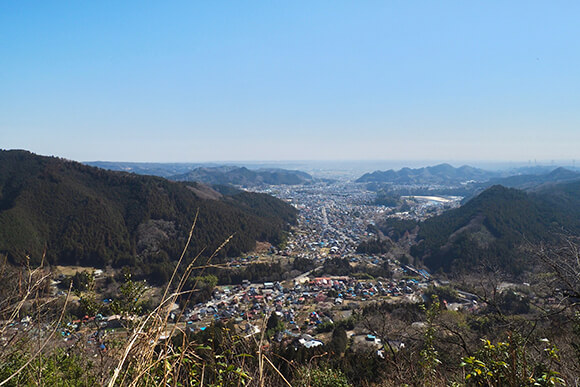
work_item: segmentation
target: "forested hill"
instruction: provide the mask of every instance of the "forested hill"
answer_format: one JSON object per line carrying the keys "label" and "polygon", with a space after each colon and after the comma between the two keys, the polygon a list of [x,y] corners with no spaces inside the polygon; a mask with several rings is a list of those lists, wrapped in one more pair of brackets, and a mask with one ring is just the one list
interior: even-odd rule
{"label": "forested hill", "polygon": [[469,270],[479,263],[494,265],[516,274],[530,267],[529,254],[520,249],[525,243],[550,242],[561,232],[580,233],[580,181],[552,185],[530,193],[497,185],[488,189],[459,208],[419,223],[418,244],[410,250],[416,258],[421,260],[432,270],[456,271]]}
{"label": "forested hill", "polygon": [[28,255],[34,264],[39,262],[45,249],[48,263],[55,264],[105,265],[138,267],[144,271],[166,270],[170,261],[178,258],[187,238],[197,210],[199,217],[192,241],[191,255],[205,248],[209,254],[230,235],[236,234],[223,250],[225,254],[235,255],[253,248],[257,240],[279,243],[288,224],[296,221],[296,210],[289,205],[268,195],[231,190],[224,194],[199,184],[187,185],[155,177],[108,171],[53,157],[41,157],[25,151],[0,151],[0,252],[8,256],[11,263],[22,263]]}
{"label": "forested hill", "polygon": [[440,184],[445,185],[458,184],[469,180],[486,181],[493,177],[495,177],[499,174],[468,166],[464,166],[456,168],[448,164],[439,164],[439,165],[415,169],[407,168],[403,168],[399,171],[391,170],[368,173],[360,177],[356,182],[363,183],[369,183],[410,184]]}
{"label": "forested hill", "polygon": [[222,166],[224,167],[201,167],[184,174],[168,177],[172,180],[181,181],[193,181],[211,184],[230,184],[242,186],[253,186],[265,184],[270,185],[298,185],[313,181],[312,176],[304,172],[291,170],[277,169],[266,169],[252,170],[242,167]]}

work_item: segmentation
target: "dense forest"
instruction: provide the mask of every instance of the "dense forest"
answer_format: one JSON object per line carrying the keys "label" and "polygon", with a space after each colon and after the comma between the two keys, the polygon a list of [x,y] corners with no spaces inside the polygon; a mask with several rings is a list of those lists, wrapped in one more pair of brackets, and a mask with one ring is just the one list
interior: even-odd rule
{"label": "dense forest", "polygon": [[220,252],[220,256],[233,256],[252,249],[257,241],[267,241],[275,245],[283,241],[287,226],[296,221],[296,210],[289,205],[268,195],[244,192],[232,189],[222,194],[205,185],[172,182],[162,178],[109,171],[58,158],[38,156],[25,151],[0,151],[0,251],[14,264],[21,264],[29,258],[32,264],[38,264],[44,255],[49,264],[71,264],[100,267],[111,266],[115,267],[128,266],[141,270],[143,275],[164,277],[170,270],[170,262],[178,258],[197,214],[197,222],[192,237],[190,254],[210,254],[232,234],[232,239]]}
{"label": "dense forest", "polygon": [[[544,186],[532,192],[527,192],[497,185],[488,189],[459,208],[419,223],[417,242],[411,249],[411,254],[422,261],[433,271],[441,269],[446,272],[457,271],[480,264],[484,264],[504,269],[514,274],[518,274],[529,265],[523,245],[527,244],[553,241],[559,234],[580,232],[578,193],[580,181]],[[404,229],[412,230],[417,224],[393,221],[383,227],[385,234],[390,234],[398,238]]]}

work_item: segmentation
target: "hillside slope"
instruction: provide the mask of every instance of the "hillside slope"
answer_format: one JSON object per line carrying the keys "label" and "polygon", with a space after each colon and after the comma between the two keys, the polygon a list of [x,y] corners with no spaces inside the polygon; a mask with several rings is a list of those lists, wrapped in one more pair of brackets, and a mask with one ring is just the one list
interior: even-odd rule
{"label": "hillside slope", "polygon": [[268,195],[236,191],[223,194],[199,184],[186,185],[155,177],[108,171],[53,157],[41,157],[25,151],[0,151],[0,253],[6,254],[12,263],[22,263],[28,255],[33,263],[39,263],[44,250],[50,264],[74,264],[98,266],[124,266],[139,267],[146,272],[167,264],[178,257],[184,245],[197,210],[199,217],[192,241],[191,255],[201,251],[211,252],[233,233],[236,237],[222,250],[224,254],[235,255],[253,248],[257,240],[279,243],[286,226],[296,220],[296,209]]}
{"label": "hillside slope", "polygon": [[493,265],[517,274],[530,265],[529,257],[520,247],[526,243],[547,242],[554,240],[559,232],[580,233],[580,182],[576,182],[556,184],[531,193],[497,185],[488,189],[459,208],[419,223],[418,242],[411,250],[412,255],[421,260],[432,270],[456,271],[469,270],[477,264]]}

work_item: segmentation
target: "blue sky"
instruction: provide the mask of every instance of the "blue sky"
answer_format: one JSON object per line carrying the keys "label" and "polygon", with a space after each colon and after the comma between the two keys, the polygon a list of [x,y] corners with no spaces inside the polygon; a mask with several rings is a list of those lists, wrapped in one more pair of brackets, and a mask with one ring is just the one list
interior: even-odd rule
{"label": "blue sky", "polygon": [[0,149],[18,148],[77,160],[152,161],[303,160],[503,160],[511,161],[580,159],[580,2],[574,1],[329,1],[106,1],[90,2],[36,1],[0,3]]}

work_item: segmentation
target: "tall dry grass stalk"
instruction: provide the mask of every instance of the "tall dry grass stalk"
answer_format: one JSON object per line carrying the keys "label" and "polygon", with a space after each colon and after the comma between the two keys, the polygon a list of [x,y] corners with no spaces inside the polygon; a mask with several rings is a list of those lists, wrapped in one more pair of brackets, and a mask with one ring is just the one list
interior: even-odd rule
{"label": "tall dry grass stalk", "polygon": [[[201,275],[206,268],[215,266],[211,264],[213,259],[227,244],[232,239],[233,235],[226,239],[212,254],[204,266],[194,266],[204,250],[192,259],[178,279],[178,273],[184,262],[184,258],[189,247],[196,224],[198,215],[196,214],[188,239],[157,307],[147,315],[143,317],[141,322],[130,336],[117,365],[107,384],[110,387],[117,385],[121,386],[170,385],[196,385],[203,386],[207,375],[207,364],[200,354],[204,349],[202,344],[189,340],[185,327],[180,326],[179,322],[193,292],[197,288],[198,280],[194,281],[193,290],[183,291],[189,278],[194,270],[201,270]],[[245,384],[249,376],[241,365],[245,365],[245,356],[239,356],[240,362],[235,368],[228,370],[233,375],[237,375],[239,385]],[[177,323],[171,323],[169,318],[172,305],[177,302],[179,297],[188,297],[176,319]],[[237,342],[240,347],[231,350],[238,351],[242,348],[248,349]],[[233,343],[235,338],[228,337]],[[261,375],[259,380],[264,379]]]}
{"label": "tall dry grass stalk", "polygon": [[[199,214],[198,210],[189,233],[188,239],[164,292],[158,306],[144,318],[131,335],[128,342],[108,384],[110,387],[114,386],[121,374],[127,361],[130,363],[120,381],[119,385],[138,385],[144,378],[155,380],[150,374],[151,370],[156,369],[159,364],[165,364],[168,359],[172,359],[174,354],[169,344],[176,331],[177,324],[173,326],[171,332],[165,339],[164,351],[156,351],[156,347],[160,344],[163,332],[168,328],[168,323],[171,307],[179,296],[183,295],[182,289],[193,268],[195,263],[203,251],[198,254],[188,266],[181,278],[175,291],[170,293],[170,290],[190,244]],[[130,380],[126,382],[128,376]]]}
{"label": "tall dry grass stalk", "polygon": [[[267,339],[265,335],[266,329],[267,315],[262,319],[259,340],[252,336],[254,343],[243,340],[226,328],[223,329],[225,352],[231,356],[227,364],[220,363],[218,357],[225,358],[225,354],[216,354],[215,362],[209,365],[203,355],[204,345],[191,341],[185,329],[177,323],[169,323],[170,307],[182,296],[188,296],[175,321],[179,321],[190,299],[192,292],[197,288],[198,280],[194,282],[193,290],[183,290],[193,270],[201,270],[201,275],[207,267],[221,266],[211,264],[214,257],[229,243],[233,235],[226,239],[212,254],[204,266],[194,266],[203,250],[189,262],[178,281],[177,275],[190,244],[197,218],[196,214],[187,242],[157,307],[145,317],[133,332],[126,345],[112,376],[108,382],[108,387],[121,386],[193,385],[204,386],[210,367],[212,375],[218,375],[218,380],[213,380],[212,385],[253,385],[262,387],[277,385],[292,386],[289,382],[268,357],[264,350]],[[215,367],[224,367],[218,371]],[[250,362],[245,361],[250,358]]]}
{"label": "tall dry grass stalk", "polygon": [[[179,276],[198,220],[199,210],[193,222],[188,238],[180,257],[158,304],[149,314],[137,317],[126,339],[117,340],[118,348],[111,348],[106,354],[107,361],[101,361],[100,376],[94,375],[99,384],[110,386],[170,386],[187,385],[205,386],[211,379],[211,385],[252,385],[261,387],[278,385],[291,386],[289,382],[273,363],[264,349],[267,341],[266,332],[267,314],[261,321],[261,333],[258,337],[252,336],[249,341],[224,327],[220,332],[223,337],[221,350],[213,352],[204,344],[196,342],[187,331],[186,324],[180,324],[182,314],[198,284],[199,278],[194,282],[193,290],[183,291],[194,270],[203,273],[206,268],[220,266],[210,263],[234,236],[229,237],[216,249],[203,266],[195,266],[203,250],[191,260]],[[24,349],[27,360],[11,375],[0,382],[0,387],[6,385],[17,385],[17,377],[24,372],[33,373],[38,385],[44,385],[41,360],[62,345],[62,339],[58,340],[56,333],[63,328],[63,320],[69,304],[72,286],[72,281],[59,314],[45,319],[52,321],[49,333],[43,337],[38,327],[38,343],[33,347]],[[34,269],[27,267],[17,293],[10,301],[0,299],[0,312],[7,317],[0,329],[0,338],[4,336],[11,323],[19,321],[23,307],[32,301],[36,306],[46,305],[41,299],[41,289],[45,288],[52,274],[41,266]],[[173,323],[170,318],[172,307],[181,298],[186,300],[182,305],[180,314]],[[85,360],[90,363],[89,352],[84,352]],[[38,311],[36,326],[41,327]],[[208,354],[215,354],[215,358],[208,360]],[[0,366],[4,359],[0,352]]]}
{"label": "tall dry grass stalk", "polygon": [[[35,268],[30,267],[30,259],[27,255],[27,263],[24,273],[19,270],[18,288],[15,294],[4,298],[1,313],[3,316],[7,316],[0,329],[0,337],[6,339],[8,328],[14,324],[19,322],[23,307],[28,303],[37,304],[37,314],[40,315],[40,310],[47,305],[51,301],[41,301],[44,289],[51,275],[44,267],[45,254],[44,253],[41,262],[39,266]],[[0,386],[6,385],[11,381],[18,376],[34,362],[53,341],[55,335],[61,325],[70,297],[72,286],[71,281],[64,303],[57,320],[53,325],[48,336],[44,340],[40,341],[40,331],[38,336],[39,340],[36,351],[32,355],[27,358],[29,359],[9,376],[0,382]],[[5,349],[11,345],[18,344],[18,340],[22,339],[21,335],[13,334],[10,340],[5,340],[0,354],[5,355]],[[8,270],[8,262],[4,260],[1,272],[3,278]],[[10,301],[16,301],[11,304]],[[1,361],[3,356],[0,356]]]}

